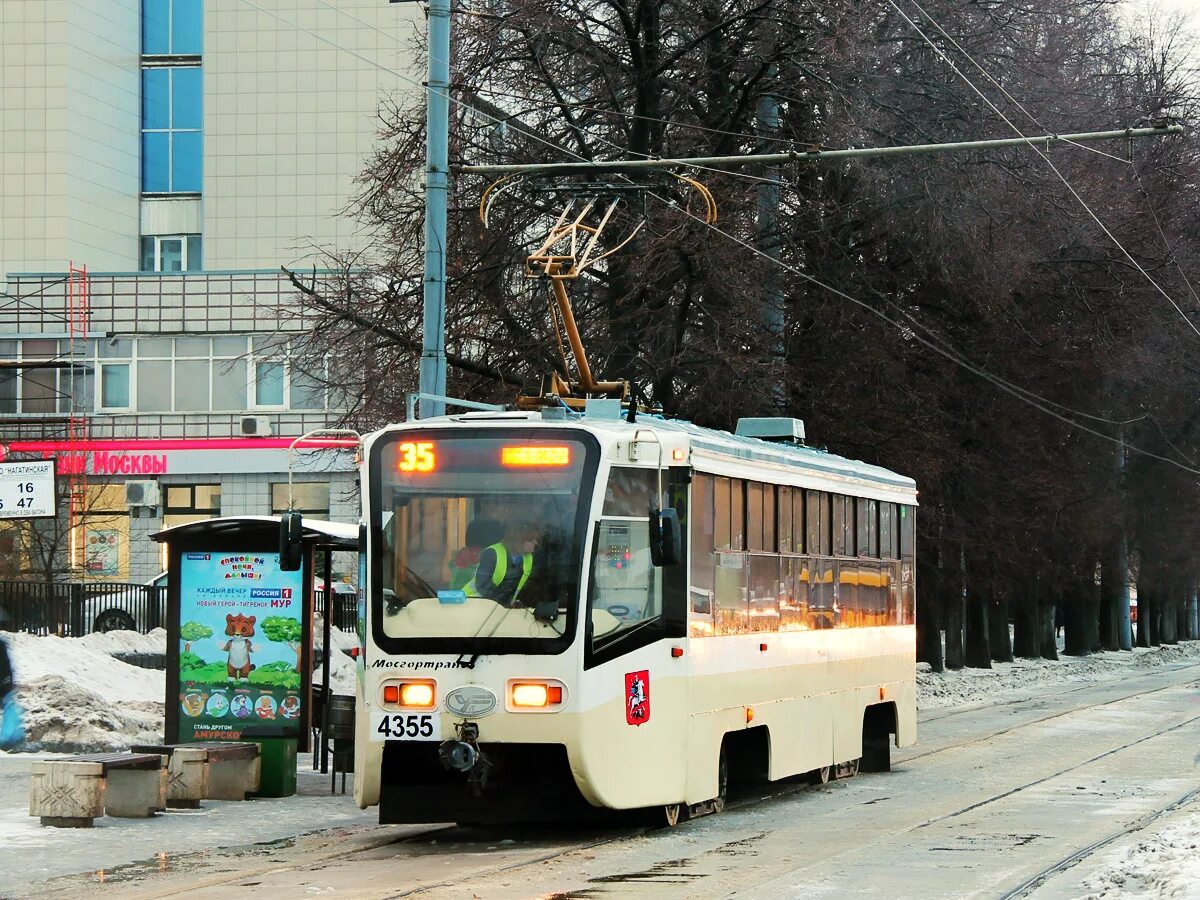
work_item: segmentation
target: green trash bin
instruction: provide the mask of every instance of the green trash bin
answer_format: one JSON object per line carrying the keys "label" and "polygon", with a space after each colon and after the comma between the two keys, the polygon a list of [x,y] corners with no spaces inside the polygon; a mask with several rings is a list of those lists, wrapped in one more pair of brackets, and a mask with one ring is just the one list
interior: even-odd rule
{"label": "green trash bin", "polygon": [[288,738],[262,738],[254,741],[259,745],[261,769],[260,789],[251,796],[272,798],[293,796],[296,792],[297,778],[297,759],[298,737]]}

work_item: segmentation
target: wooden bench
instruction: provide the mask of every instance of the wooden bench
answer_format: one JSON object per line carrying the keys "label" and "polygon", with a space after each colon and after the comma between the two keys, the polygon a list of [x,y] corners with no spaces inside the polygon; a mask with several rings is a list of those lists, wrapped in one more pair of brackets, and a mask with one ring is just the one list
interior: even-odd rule
{"label": "wooden bench", "polygon": [[207,780],[206,799],[245,801],[247,795],[259,790],[261,774],[260,749],[257,744],[248,742],[212,742],[186,745],[191,748],[206,750]]}
{"label": "wooden bench", "polygon": [[95,818],[104,814],[119,817],[151,817],[167,806],[167,776],[166,758],[158,754],[92,754],[60,759],[43,760],[32,763],[29,815],[39,816],[42,826],[65,827],[91,827]]}
{"label": "wooden bench", "polygon": [[158,754],[167,757],[167,796],[166,803],[169,808],[196,809],[208,794],[208,750],[193,744],[180,745],[143,745],[131,747],[131,752],[136,753]]}

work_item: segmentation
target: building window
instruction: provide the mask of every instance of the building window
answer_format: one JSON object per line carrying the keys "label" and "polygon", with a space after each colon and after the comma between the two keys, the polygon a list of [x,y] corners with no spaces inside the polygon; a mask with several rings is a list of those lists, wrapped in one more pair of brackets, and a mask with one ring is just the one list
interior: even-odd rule
{"label": "building window", "polygon": [[283,407],[285,403],[285,371],[283,362],[256,360],[254,364],[254,406],[259,407]]}
{"label": "building window", "polygon": [[286,344],[281,346],[279,340],[271,336],[252,337],[253,361],[253,399],[255,408],[283,408],[287,406],[286,377]]}
{"label": "building window", "polygon": [[[303,370],[289,361],[287,344],[272,336],[255,336],[253,346],[246,335],[114,338],[92,342],[86,366],[76,367],[76,387],[87,408],[102,412],[245,412],[252,409],[326,410],[325,359],[303,362]],[[13,374],[6,381],[5,374],[22,370],[0,367],[0,414],[6,410],[6,398],[14,394],[8,411],[38,411],[49,402],[44,396],[50,383],[30,382],[22,399],[21,389],[26,379]],[[69,369],[31,369],[35,373],[60,379],[51,400],[56,399],[61,412],[70,412]],[[92,400],[92,364],[99,380],[99,396]],[[0,362],[5,358],[5,343],[23,343],[0,341]]]}
{"label": "building window", "polygon": [[130,406],[131,395],[130,388],[130,363],[102,363],[100,367],[101,377],[101,392],[100,405],[102,410],[128,410]]}
{"label": "building window", "polygon": [[163,66],[142,69],[142,190],[146,193],[177,193],[200,192],[202,185],[202,79],[200,66]]}
{"label": "building window", "polygon": [[141,271],[150,272],[173,272],[196,271],[202,269],[201,244],[201,236],[197,234],[180,234],[178,235],[145,235],[141,237]]}
{"label": "building window", "polygon": [[326,482],[297,482],[293,484],[291,492],[294,505],[289,503],[289,486],[287,482],[271,484],[272,514],[281,514],[292,510],[300,513],[328,520],[330,512],[330,485]]}
{"label": "building window", "polygon": [[192,484],[190,485],[166,485],[162,486],[163,500],[163,527],[166,528],[217,517],[221,515],[221,484]]}
{"label": "building window", "polygon": [[202,0],[142,0],[142,54],[147,55],[199,55],[202,51]]}

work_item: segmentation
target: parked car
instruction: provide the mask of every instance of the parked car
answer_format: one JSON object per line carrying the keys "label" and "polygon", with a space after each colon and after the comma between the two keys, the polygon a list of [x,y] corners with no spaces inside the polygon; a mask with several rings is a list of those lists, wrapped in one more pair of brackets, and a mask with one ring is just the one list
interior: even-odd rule
{"label": "parked car", "polygon": [[144,632],[164,624],[167,573],[163,572],[143,585],[130,585],[118,590],[106,590],[102,593],[84,598],[84,621],[91,621],[93,631],[136,630]]}

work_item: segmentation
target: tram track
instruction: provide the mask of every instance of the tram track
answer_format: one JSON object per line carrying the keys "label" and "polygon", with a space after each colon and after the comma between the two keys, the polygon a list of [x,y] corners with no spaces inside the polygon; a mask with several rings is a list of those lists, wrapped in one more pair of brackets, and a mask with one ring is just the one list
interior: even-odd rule
{"label": "tram track", "polygon": [[[1200,722],[1198,715],[1140,736],[1075,763],[917,823],[878,835],[866,842],[822,857],[819,862],[824,863],[862,853],[868,846],[893,843],[904,836],[965,815],[1066,775],[1079,772],[1104,760]],[[1146,827],[1159,818],[1200,799],[1198,788],[1153,811],[1145,814],[1119,831],[1094,842],[1047,867],[1004,897],[1025,897],[1049,878],[1123,836]],[[1132,692],[1105,702],[1074,708],[1052,716],[1044,717],[964,743],[977,743],[1055,718],[1107,706],[1167,690],[1186,689],[1200,683],[1185,681],[1154,690]],[[806,785],[789,785],[786,790],[760,791],[729,805],[730,812],[753,804],[780,799],[807,789]],[[701,862],[707,855],[724,853],[724,844],[685,858],[673,859],[659,864],[682,878],[690,867],[701,867]],[[570,847],[530,860],[513,862],[495,872],[515,872],[527,866],[542,865],[583,849]],[[390,896],[399,897],[416,896],[453,887],[454,881],[435,885],[428,885]],[[650,829],[644,829],[625,835],[617,835],[591,846],[614,843],[644,833]],[[591,888],[564,891],[560,897],[591,896]],[[797,871],[809,868],[802,864]]]}
{"label": "tram track", "polygon": [[[1200,722],[1200,714],[1186,720],[1139,737],[1074,764],[913,825],[873,838],[867,845],[893,841],[899,837],[969,813],[1131,749],[1151,740]],[[1158,818],[1200,798],[1200,787],[1162,808],[1144,815],[1121,831],[1091,845],[1054,864],[1005,897],[1025,896],[1048,878],[1126,834],[1145,827]],[[471,877],[484,878],[536,866],[577,853],[638,836],[660,829],[644,828],[585,845],[562,848],[529,860],[515,861],[487,872],[476,873]],[[808,785],[795,784],[766,793],[759,791],[729,804],[727,811],[735,811],[757,803],[780,799],[810,789]],[[400,893],[388,895],[389,899],[416,896],[429,892],[456,887],[457,882],[448,881],[413,888]],[[1134,692],[1117,700],[1075,709],[1067,712],[1081,712],[1157,691]],[[723,845],[703,852],[692,859],[670,860],[671,867],[681,867],[709,853],[723,853]],[[864,846],[857,846],[822,858],[822,863],[846,854],[861,853]],[[588,896],[577,891],[565,891],[561,897]],[[1176,689],[1191,686],[1187,683],[1172,685],[1164,689]],[[1033,726],[1045,718],[1025,724]]]}
{"label": "tram track", "polygon": [[[936,715],[918,716],[918,725],[925,725],[962,715],[969,714],[980,710],[1045,702],[1045,697],[1021,697],[994,703],[980,702],[957,707]],[[1200,667],[1200,659],[1195,662],[1185,663],[1152,671],[1133,677],[1145,677],[1163,671],[1179,671]],[[1057,697],[1096,689],[1096,682],[1086,682],[1076,687],[1055,692]]]}
{"label": "tram track", "polygon": [[1135,691],[1107,701],[1073,707],[1023,722],[992,732],[904,757],[900,762],[907,763],[930,756],[988,741],[1035,725],[1061,718],[1077,713],[1114,705],[1136,697],[1147,696],[1175,689],[1200,686],[1200,679],[1193,681],[1176,683],[1145,691]]}
{"label": "tram track", "polygon": [[1076,851],[1051,865],[1044,868],[1019,886],[1001,896],[998,900],[1012,900],[1030,895],[1054,876],[1068,870],[1083,860],[1118,840],[1126,836],[1145,829],[1164,816],[1179,811],[1200,799],[1200,787],[1186,793],[1169,804],[1147,813],[1123,828]]}
{"label": "tram track", "polygon": [[[648,826],[622,828],[599,835],[579,835],[584,839],[556,847],[530,847],[517,851],[531,855],[486,864],[485,860],[467,860],[483,848],[479,845],[499,843],[494,833],[483,836],[442,824],[384,842],[371,842],[339,857],[338,864],[371,859],[373,854],[388,844],[399,849],[394,862],[403,867],[405,859],[424,860],[447,851],[448,844],[464,844],[465,866],[450,879],[438,878],[435,872],[429,882],[373,895],[397,899],[431,893],[440,895],[474,882],[484,886],[491,880],[511,875],[517,879],[559,859],[570,866],[569,858],[658,833],[674,833],[680,829],[661,829]],[[1071,773],[1077,772],[1115,755],[1200,722],[1200,714],[1140,736],[1078,762],[975,801],[900,828],[891,826],[858,845],[825,855],[821,860],[827,862],[881,843],[887,843],[962,816]],[[1200,686],[1200,680],[1188,677],[1198,663],[1177,668],[1184,678],[1158,688],[1123,692],[1119,697],[1071,707],[899,760],[901,765],[948,751],[981,744],[1047,722],[1169,691],[1185,691]],[[1004,897],[1026,897],[1047,881],[1124,836],[1145,828],[1164,815],[1200,800],[1200,787],[1138,818],[1118,831],[1094,841],[1047,866],[1008,893]],[[147,883],[141,884],[145,896],[167,896],[202,887],[210,889],[245,883],[246,878],[286,871],[299,872],[329,866],[335,855],[319,853],[293,860],[276,860],[269,866],[252,866],[237,873],[213,872],[205,879],[164,892]],[[736,790],[721,819],[759,804],[781,801],[805,791],[824,792],[829,786],[812,787],[797,778]],[[669,862],[685,871],[724,851],[717,846]],[[715,879],[703,882],[716,888]],[[797,873],[810,866],[798,865]],[[1096,686],[1088,685],[1069,693]]]}

